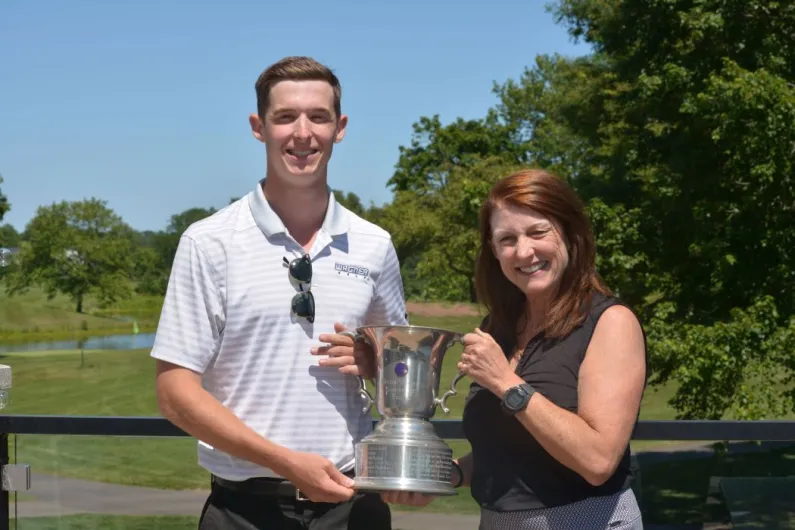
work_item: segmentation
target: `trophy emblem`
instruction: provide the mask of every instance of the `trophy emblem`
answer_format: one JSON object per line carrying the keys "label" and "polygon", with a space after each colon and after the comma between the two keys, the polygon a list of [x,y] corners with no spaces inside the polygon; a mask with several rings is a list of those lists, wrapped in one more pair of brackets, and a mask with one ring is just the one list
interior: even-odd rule
{"label": "trophy emblem", "polygon": [[435,413],[437,405],[447,414],[449,410],[445,402],[451,396],[456,395],[456,384],[464,375],[458,372],[449,390],[439,397],[440,376],[445,353],[453,344],[462,343],[462,334],[436,328],[406,325],[402,326],[364,326],[345,334],[357,341],[365,341],[375,353],[376,377],[375,400],[367,390],[364,379],[360,377],[360,393],[366,402],[362,412],[368,413],[374,403],[380,418],[372,433],[355,445],[355,489],[376,491],[414,491],[431,495],[456,495],[456,490],[451,486],[452,465],[452,449],[438,436],[429,420]]}

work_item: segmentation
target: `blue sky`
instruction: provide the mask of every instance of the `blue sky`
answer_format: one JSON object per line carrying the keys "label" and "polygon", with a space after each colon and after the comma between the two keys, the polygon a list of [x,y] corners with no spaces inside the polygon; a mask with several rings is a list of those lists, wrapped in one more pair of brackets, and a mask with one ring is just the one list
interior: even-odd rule
{"label": "blue sky", "polygon": [[410,143],[412,124],[422,115],[439,114],[445,124],[457,117],[480,118],[495,102],[491,83],[518,77],[539,53],[582,55],[589,51],[585,44],[576,44],[544,8],[545,0],[434,1],[366,2],[362,1],[302,2],[167,0],[106,1],[102,0],[3,0],[0,4],[0,175],[12,208],[3,220],[21,231],[40,205],[92,197],[101,198],[137,230],[163,230],[170,216],[191,207],[222,207],[232,197],[245,195],[265,173],[264,147],[251,137],[246,117],[255,109],[254,81],[264,68],[285,55],[310,55],[333,68],[343,84],[343,110],[350,118],[346,139],[335,149],[329,172],[330,186],[359,194],[365,204],[390,202],[392,193],[384,187],[398,158],[398,146]]}

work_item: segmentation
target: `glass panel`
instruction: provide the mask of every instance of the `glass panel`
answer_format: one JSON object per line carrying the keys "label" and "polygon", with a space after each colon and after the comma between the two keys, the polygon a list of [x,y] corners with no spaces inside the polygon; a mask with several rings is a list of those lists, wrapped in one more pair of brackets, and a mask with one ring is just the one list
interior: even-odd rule
{"label": "glass panel", "polygon": [[646,529],[655,525],[702,525],[706,528],[795,528],[795,444],[791,442],[704,442],[633,441],[634,465],[636,475],[635,490],[641,507]]}
{"label": "glass panel", "polygon": [[76,529],[85,530],[101,529],[168,530],[195,529],[209,489],[209,476],[196,463],[196,441],[189,438],[151,438],[133,437],[20,435],[10,449],[12,459],[16,451],[16,462],[32,465],[32,489],[17,496],[15,512],[12,499],[12,513],[16,516],[10,527],[24,530]]}

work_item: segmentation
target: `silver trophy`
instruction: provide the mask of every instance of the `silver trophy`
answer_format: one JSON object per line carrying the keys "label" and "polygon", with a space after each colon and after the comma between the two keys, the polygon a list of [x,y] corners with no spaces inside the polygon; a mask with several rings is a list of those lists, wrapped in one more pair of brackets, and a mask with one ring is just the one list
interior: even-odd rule
{"label": "silver trophy", "polygon": [[442,364],[446,351],[456,343],[462,343],[462,334],[442,329],[407,325],[403,326],[366,326],[357,328],[355,333],[347,332],[343,333],[355,340],[365,341],[375,353],[376,375],[376,400],[367,391],[364,380],[360,377],[361,393],[367,403],[363,410],[367,414],[375,402],[380,418],[373,432],[355,445],[356,468],[355,488],[362,490],[385,491],[411,491],[434,495],[455,495],[457,490],[451,485],[452,463],[452,450],[436,433],[429,419],[434,415],[437,404],[446,413],[450,413],[444,401],[457,394],[455,386],[464,374],[458,373],[447,392],[438,397]]}

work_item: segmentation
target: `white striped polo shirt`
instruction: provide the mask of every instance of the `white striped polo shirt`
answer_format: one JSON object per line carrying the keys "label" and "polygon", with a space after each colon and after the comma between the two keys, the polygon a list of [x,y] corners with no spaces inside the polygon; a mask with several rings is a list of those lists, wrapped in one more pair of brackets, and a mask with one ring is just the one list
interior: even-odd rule
{"label": "white striped polo shirt", "polygon": [[[337,320],[350,328],[363,324],[407,324],[398,260],[389,233],[337,204],[331,192],[326,217],[310,252],[313,271],[311,289],[317,306],[314,324],[291,314],[291,300],[299,290],[290,280],[284,258],[291,260],[305,254],[264,198],[261,180],[254,192],[189,227],[182,236],[175,257],[151,356],[201,373],[204,388],[256,432],[274,442],[297,451],[315,453],[330,459],[342,472],[354,468],[354,444],[372,430],[370,415],[364,415],[356,377],[340,374],[338,369],[318,366],[319,357],[311,355],[310,348],[320,345],[319,334],[332,332]],[[276,476],[273,471],[227,454],[199,440],[198,457],[200,466],[225,479],[240,480],[257,476]]]}

